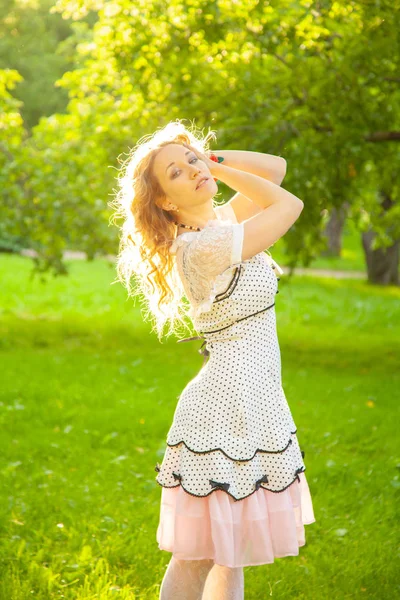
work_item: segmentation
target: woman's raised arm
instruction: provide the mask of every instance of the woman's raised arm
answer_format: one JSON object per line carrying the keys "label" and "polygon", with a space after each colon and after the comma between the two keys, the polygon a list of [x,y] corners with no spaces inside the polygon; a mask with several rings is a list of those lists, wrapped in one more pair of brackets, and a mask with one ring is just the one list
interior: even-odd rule
{"label": "woman's raised arm", "polygon": [[221,163],[215,163],[213,174],[230,187],[244,195],[262,209],[259,213],[243,222],[244,233],[242,255],[242,260],[246,260],[271,246],[284,235],[298,218],[304,207],[302,200],[278,185],[261,177],[226,166]]}

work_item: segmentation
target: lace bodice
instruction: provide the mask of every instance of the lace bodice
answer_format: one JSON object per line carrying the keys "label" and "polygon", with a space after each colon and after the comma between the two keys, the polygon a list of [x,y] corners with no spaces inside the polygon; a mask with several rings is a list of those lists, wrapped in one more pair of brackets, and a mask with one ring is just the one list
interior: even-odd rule
{"label": "lace bodice", "polygon": [[234,268],[242,262],[243,232],[243,223],[238,223],[233,210],[229,204],[213,208],[218,219],[208,221],[203,229],[199,232],[186,232],[176,238],[170,248],[170,252],[176,255],[176,265],[187,297],[191,305],[189,316],[194,319],[201,313],[211,310],[216,295],[224,291],[228,286],[234,272]]}

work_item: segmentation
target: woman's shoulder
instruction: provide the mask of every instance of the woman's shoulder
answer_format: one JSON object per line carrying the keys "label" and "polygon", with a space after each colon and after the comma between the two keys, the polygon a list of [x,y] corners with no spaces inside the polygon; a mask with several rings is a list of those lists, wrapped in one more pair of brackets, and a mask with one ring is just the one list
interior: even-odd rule
{"label": "woman's shoulder", "polygon": [[223,221],[229,220],[232,223],[238,223],[237,218],[236,220],[236,215],[231,205],[230,201],[220,205],[214,207],[214,211],[219,219]]}
{"label": "woman's shoulder", "polygon": [[183,246],[188,242],[194,239],[199,232],[194,231],[192,232],[186,232],[176,237],[172,243],[169,249],[169,253],[175,254],[179,247]]}
{"label": "woman's shoulder", "polygon": [[225,226],[238,223],[232,208],[227,204],[223,205],[215,206],[214,211],[217,218],[209,220],[201,231],[193,231],[185,232],[177,236],[170,247],[170,253],[175,254],[178,248],[187,244],[197,238],[206,237],[210,229],[212,230],[221,226]]}

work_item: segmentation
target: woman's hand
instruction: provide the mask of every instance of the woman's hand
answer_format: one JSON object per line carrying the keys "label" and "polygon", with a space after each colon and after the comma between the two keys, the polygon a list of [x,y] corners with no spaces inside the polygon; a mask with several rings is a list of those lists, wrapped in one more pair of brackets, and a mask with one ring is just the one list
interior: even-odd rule
{"label": "woman's hand", "polygon": [[201,160],[205,163],[209,170],[213,176],[215,174],[216,170],[218,170],[219,163],[216,162],[212,160],[208,156],[192,146],[191,144],[187,143],[184,142],[183,145],[189,149]]}

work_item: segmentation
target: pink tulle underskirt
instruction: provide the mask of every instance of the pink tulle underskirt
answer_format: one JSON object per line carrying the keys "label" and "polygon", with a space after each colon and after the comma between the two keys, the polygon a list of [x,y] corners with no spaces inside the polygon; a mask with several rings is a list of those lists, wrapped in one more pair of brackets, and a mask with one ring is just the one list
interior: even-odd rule
{"label": "pink tulle underskirt", "polygon": [[304,525],[315,522],[311,496],[305,473],[301,472],[296,480],[287,488],[281,492],[272,492],[261,487],[251,495],[241,500],[236,501],[228,494],[222,490],[217,490],[204,497],[197,497],[185,492],[181,486],[170,488],[162,487],[159,524],[156,535],[159,549],[171,552],[176,559],[196,560],[201,559],[213,559],[214,563],[232,568],[273,563],[275,558],[299,555],[299,547],[305,546],[305,532]]}

